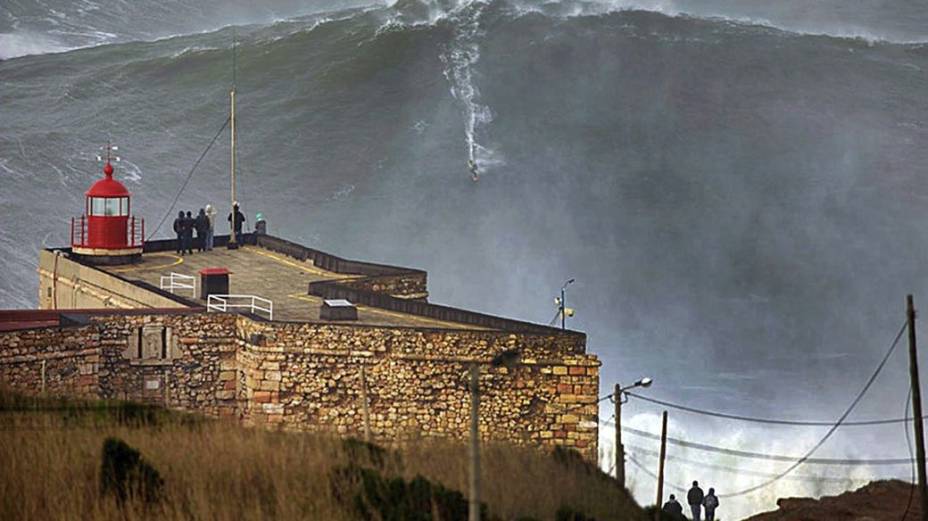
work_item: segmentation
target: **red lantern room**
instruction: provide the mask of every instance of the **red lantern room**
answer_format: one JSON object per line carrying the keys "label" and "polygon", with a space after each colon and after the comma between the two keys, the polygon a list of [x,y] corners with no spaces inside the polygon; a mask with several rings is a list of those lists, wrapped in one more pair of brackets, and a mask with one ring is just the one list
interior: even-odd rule
{"label": "red lantern room", "polygon": [[131,262],[141,256],[144,240],[144,220],[130,215],[130,201],[131,195],[124,185],[113,178],[114,169],[111,163],[111,151],[117,148],[107,145],[105,163],[103,170],[104,177],[95,182],[86,193],[86,202],[84,215],[79,218],[72,218],[71,235],[72,253],[82,256],[88,261],[100,264],[117,264]]}

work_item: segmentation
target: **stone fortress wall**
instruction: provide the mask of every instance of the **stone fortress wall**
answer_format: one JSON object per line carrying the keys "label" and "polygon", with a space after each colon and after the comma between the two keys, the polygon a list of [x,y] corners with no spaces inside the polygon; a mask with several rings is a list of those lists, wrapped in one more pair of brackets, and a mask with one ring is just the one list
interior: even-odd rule
{"label": "stone fortress wall", "polygon": [[[345,298],[357,303],[399,312],[474,325],[474,329],[444,329],[344,323],[266,321],[256,316],[205,312],[201,304],[72,260],[66,250],[45,250],[39,257],[39,306],[56,317],[56,325],[0,332],[0,384],[28,392],[142,401],[273,428],[328,432],[363,437],[362,388],[367,390],[372,441],[390,444],[425,435],[465,440],[468,434],[469,396],[465,374],[473,362],[481,365],[481,436],[486,439],[543,447],[564,446],[575,448],[591,461],[597,459],[599,359],[586,353],[586,335],[427,303],[426,272],[344,259],[274,237],[249,235],[245,242],[304,261],[347,277],[337,281],[311,283],[307,292],[325,298]],[[520,364],[512,369],[490,367],[491,358],[510,348],[521,352]],[[146,242],[145,252],[172,251],[174,241]],[[221,246],[228,237],[219,236],[216,245]]]}

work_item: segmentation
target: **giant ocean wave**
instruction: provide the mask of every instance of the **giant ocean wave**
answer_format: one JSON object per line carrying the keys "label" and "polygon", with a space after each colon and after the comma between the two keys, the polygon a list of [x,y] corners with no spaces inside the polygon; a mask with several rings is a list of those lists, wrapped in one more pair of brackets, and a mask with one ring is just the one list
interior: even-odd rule
{"label": "giant ocean wave", "polygon": [[[264,212],[273,233],[343,255],[426,268],[433,300],[544,323],[555,313],[550,300],[567,278],[577,277],[568,300],[578,310],[572,326],[589,332],[589,345],[605,362],[609,377],[626,381],[654,371],[662,396],[715,404],[711,408],[783,416],[782,403],[806,407],[807,417],[820,418],[845,405],[849,376],[869,366],[901,319],[902,294],[928,295],[928,185],[924,166],[928,164],[928,46],[782,30],[751,16],[696,16],[670,1],[641,4],[497,0],[462,4],[402,0],[395,4],[308,10],[295,1],[280,12],[206,20],[200,15],[158,24],[154,13],[58,19],[59,32],[44,31],[39,13],[5,22],[0,33],[39,35],[0,64],[0,254],[0,307],[29,307],[35,304],[37,249],[67,244],[68,219],[83,207],[83,192],[99,174],[94,155],[107,138],[119,144],[125,161],[118,172],[135,196],[134,210],[154,223],[165,213],[193,162],[225,120],[231,76],[233,31],[237,40],[240,197],[247,213]],[[227,198],[228,145],[224,138],[211,151],[178,202],[186,210]],[[861,416],[882,416],[904,401],[906,388],[901,377],[880,387]],[[887,447],[886,437],[837,439],[837,453],[862,446]],[[770,497],[806,492],[788,483],[771,489]],[[474,184],[466,168],[472,154],[484,175]],[[702,441],[713,430],[690,423],[690,433]],[[715,374],[738,374],[739,380],[720,382]],[[823,362],[818,353],[851,353]],[[905,453],[901,433],[891,455]]]}

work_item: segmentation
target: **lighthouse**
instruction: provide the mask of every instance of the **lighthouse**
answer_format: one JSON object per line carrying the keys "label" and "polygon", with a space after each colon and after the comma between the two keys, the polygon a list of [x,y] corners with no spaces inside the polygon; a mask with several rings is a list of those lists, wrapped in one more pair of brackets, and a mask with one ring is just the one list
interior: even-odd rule
{"label": "lighthouse", "polygon": [[144,241],[144,220],[131,215],[131,194],[121,182],[113,178],[114,170],[111,162],[115,159],[112,153],[117,148],[108,144],[105,148],[104,178],[98,180],[87,190],[84,214],[78,218],[71,218],[71,252],[87,263],[111,265],[134,262],[141,257]]}

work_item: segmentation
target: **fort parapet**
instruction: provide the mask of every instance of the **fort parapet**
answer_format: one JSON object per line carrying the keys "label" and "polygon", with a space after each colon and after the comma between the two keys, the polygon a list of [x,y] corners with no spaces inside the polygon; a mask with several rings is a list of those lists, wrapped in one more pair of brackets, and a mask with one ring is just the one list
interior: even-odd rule
{"label": "fort parapet", "polygon": [[[469,415],[469,397],[465,375],[470,364],[482,365],[480,433],[483,439],[543,447],[570,446],[592,461],[597,459],[599,360],[586,352],[586,335],[429,303],[424,271],[347,260],[273,237],[250,235],[238,251],[219,248],[227,238],[217,237],[217,250],[185,257],[173,256],[174,241],[148,241],[139,263],[123,266],[96,266],[82,262],[67,249],[42,251],[39,266],[41,311],[0,311],[0,383],[25,391],[78,396],[137,400],[273,428],[330,432],[361,437],[364,431],[362,396],[366,389],[372,439],[389,444],[428,435],[466,440]],[[232,270],[230,293],[259,295],[274,302],[274,321],[257,314],[208,311],[198,295],[180,296],[159,289],[158,280],[172,271],[193,277],[202,268],[219,266]],[[357,321],[322,320],[320,310],[325,299],[346,299],[357,306]],[[491,367],[491,358],[509,349],[520,352],[520,363],[512,368]]]}

